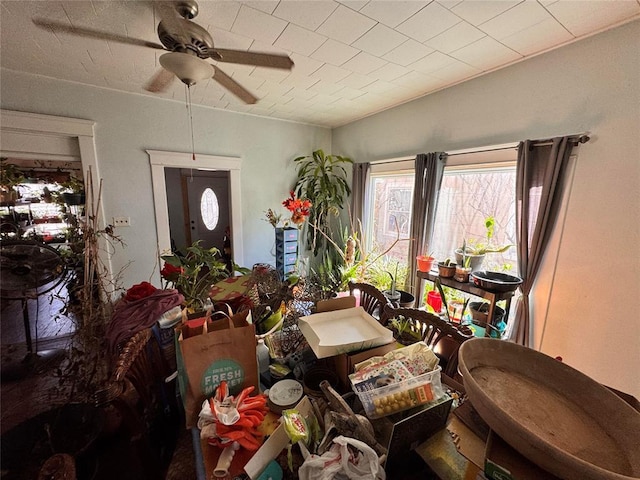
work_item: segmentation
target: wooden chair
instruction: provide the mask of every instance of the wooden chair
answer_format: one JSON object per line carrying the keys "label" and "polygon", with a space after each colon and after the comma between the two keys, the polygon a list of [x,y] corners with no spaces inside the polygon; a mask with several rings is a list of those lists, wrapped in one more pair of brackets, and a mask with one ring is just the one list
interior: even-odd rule
{"label": "wooden chair", "polygon": [[175,382],[167,380],[172,373],[158,341],[151,328],[147,328],[134,335],[120,349],[110,381],[106,388],[95,393],[96,406],[111,410],[116,418],[121,419],[116,429],[117,435],[124,435],[129,441],[130,460],[134,463],[129,467],[139,469],[141,478],[150,479],[163,479],[178,437],[180,425],[175,386]]}
{"label": "wooden chair", "polygon": [[377,319],[381,324],[385,325],[388,318],[385,315],[385,306],[391,306],[390,302],[382,292],[372,285],[365,283],[348,282],[348,285],[351,296],[356,296],[356,290],[359,290],[359,305],[363,307],[365,311]]}
{"label": "wooden chair", "polygon": [[458,363],[458,351],[461,344],[465,341],[473,338],[473,334],[463,332],[458,328],[433,314],[426,311],[413,308],[397,308],[387,305],[385,308],[385,318],[390,319],[401,316],[410,321],[410,329],[418,335],[425,343],[431,347],[440,360],[440,364],[443,373],[454,379],[459,378],[457,371]]}

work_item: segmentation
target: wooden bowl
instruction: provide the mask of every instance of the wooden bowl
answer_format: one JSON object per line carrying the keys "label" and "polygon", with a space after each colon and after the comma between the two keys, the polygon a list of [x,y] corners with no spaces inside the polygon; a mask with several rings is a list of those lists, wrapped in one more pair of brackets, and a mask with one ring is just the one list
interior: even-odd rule
{"label": "wooden bowl", "polygon": [[563,363],[532,349],[498,339],[476,338],[463,343],[459,352],[459,367],[469,399],[480,415],[492,429],[514,448],[539,466],[560,478],[588,480],[627,480],[640,477],[640,414],[611,391],[587,376]]}

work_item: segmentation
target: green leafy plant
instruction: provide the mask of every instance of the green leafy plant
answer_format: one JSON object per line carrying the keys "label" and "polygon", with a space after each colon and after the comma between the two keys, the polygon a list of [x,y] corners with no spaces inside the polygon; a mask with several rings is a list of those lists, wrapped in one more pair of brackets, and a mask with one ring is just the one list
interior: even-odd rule
{"label": "green leafy plant", "polygon": [[467,243],[466,238],[463,246],[458,250],[469,255],[483,255],[487,253],[502,253],[509,249],[514,244],[509,244],[497,246],[492,243],[492,240],[494,236],[495,224],[495,219],[492,215],[485,218],[486,237],[486,241],[477,241],[471,238]]}
{"label": "green leafy plant", "polygon": [[420,333],[412,328],[412,324],[411,320],[401,315],[397,315],[399,316],[390,319],[388,323],[391,328],[391,330],[395,332],[395,338],[399,339],[404,336],[405,338],[408,336],[413,337],[412,340],[419,341],[421,340]]}
{"label": "green leafy plant", "polygon": [[[316,255],[326,244],[326,237],[331,238],[330,221],[331,216],[337,216],[345,204],[347,198],[351,193],[351,189],[347,180],[347,173],[345,165],[354,163],[350,158],[337,155],[326,154],[320,149],[312,152],[312,156],[302,156],[294,159],[297,169],[297,179],[294,189],[295,194],[300,198],[308,199],[312,203],[309,220],[316,228],[307,228],[306,232],[307,240],[307,247]],[[326,235],[319,235],[320,231]]]}
{"label": "green leafy plant", "polygon": [[24,174],[18,166],[12,163],[8,162],[6,157],[2,157],[0,160],[0,188],[5,191],[9,191],[13,189],[17,186],[25,182],[26,178]]}
{"label": "green leafy plant", "polygon": [[222,259],[218,248],[203,248],[200,240],[187,247],[186,252],[178,252],[173,255],[160,257],[166,262],[160,273],[166,283],[165,287],[170,286],[178,290],[185,298],[185,305],[187,309],[193,312],[205,309],[209,301],[209,294],[212,286],[219,281],[229,277],[232,273],[227,269],[227,265]]}

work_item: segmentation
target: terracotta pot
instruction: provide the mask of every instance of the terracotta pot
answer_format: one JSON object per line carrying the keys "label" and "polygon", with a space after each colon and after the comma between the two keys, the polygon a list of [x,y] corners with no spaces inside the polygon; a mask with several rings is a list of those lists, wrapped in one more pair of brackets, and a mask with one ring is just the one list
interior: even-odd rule
{"label": "terracotta pot", "polygon": [[456,268],[456,264],[444,265],[441,261],[438,265],[439,276],[445,278],[450,278],[454,276]]}
{"label": "terracotta pot", "polygon": [[455,270],[454,279],[459,282],[463,283],[467,283],[469,282],[469,278],[472,270],[470,266],[466,268],[458,265]]}
{"label": "terracotta pot", "polygon": [[421,255],[420,255],[416,257],[417,265],[417,269],[422,272],[429,272],[431,269],[435,258],[431,256]]}

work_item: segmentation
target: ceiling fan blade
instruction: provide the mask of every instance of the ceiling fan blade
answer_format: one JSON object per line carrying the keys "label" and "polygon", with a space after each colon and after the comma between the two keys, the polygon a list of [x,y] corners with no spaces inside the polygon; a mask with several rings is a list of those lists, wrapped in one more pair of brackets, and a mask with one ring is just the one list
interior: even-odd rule
{"label": "ceiling fan blade", "polygon": [[89,37],[126,44],[147,47],[162,50],[166,49],[160,44],[143,40],[91,29],[82,27],[75,27],[51,20],[40,18],[34,18],[32,23],[41,28],[50,29],[56,32],[61,32],[68,33],[73,35]]}
{"label": "ceiling fan blade", "polygon": [[258,99],[247,90],[230,77],[217,67],[212,65],[214,69],[214,74],[212,78],[228,90],[246,103],[249,104],[255,104]]}
{"label": "ceiling fan blade", "polygon": [[292,60],[288,56],[284,55],[250,52],[235,50],[215,48],[211,55],[212,59],[224,62],[260,66],[290,70],[294,64]]}
{"label": "ceiling fan blade", "polygon": [[144,89],[150,92],[155,93],[163,92],[168,88],[175,78],[173,73],[161,67],[153,76],[150,80],[145,86]]}

